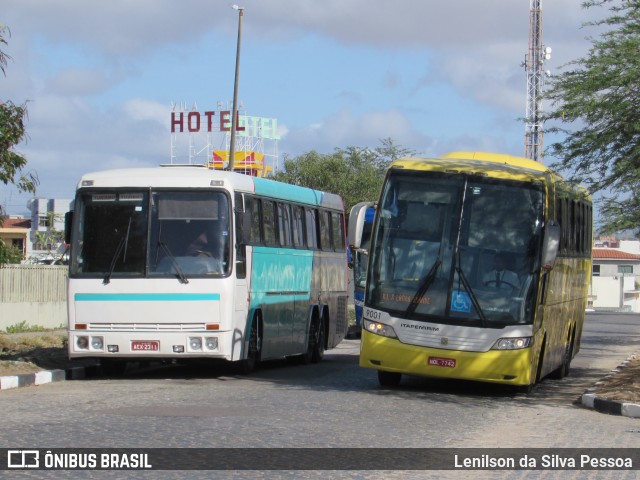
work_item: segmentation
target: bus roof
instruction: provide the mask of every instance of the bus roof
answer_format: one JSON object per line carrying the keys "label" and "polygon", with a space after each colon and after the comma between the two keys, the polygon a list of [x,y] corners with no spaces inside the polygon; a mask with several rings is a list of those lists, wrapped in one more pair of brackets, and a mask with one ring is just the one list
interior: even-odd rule
{"label": "bus roof", "polygon": [[390,168],[400,168],[412,170],[437,171],[454,171],[485,174],[492,177],[505,178],[511,178],[525,181],[538,180],[548,175],[557,176],[552,170],[540,163],[526,158],[502,154],[497,154],[485,152],[452,152],[436,158],[426,158],[408,157],[397,160],[392,163]]}
{"label": "bus roof", "polygon": [[319,191],[308,188],[256,177],[234,172],[211,169],[201,165],[167,165],[158,167],[108,170],[88,173],[83,175],[78,183],[77,188],[148,188],[152,187],[165,188],[209,188],[213,186],[225,186],[234,190],[247,193],[254,193],[268,197],[343,210],[343,201],[338,195]]}

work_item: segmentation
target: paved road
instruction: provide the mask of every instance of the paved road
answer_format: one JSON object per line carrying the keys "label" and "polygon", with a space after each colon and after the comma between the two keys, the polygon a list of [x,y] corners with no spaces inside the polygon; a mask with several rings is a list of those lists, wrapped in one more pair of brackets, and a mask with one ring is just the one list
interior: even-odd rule
{"label": "paved road", "polygon": [[[359,341],[347,340],[328,353],[322,364],[302,366],[273,361],[251,377],[243,377],[224,367],[168,368],[127,373],[124,378],[62,382],[1,392],[0,409],[3,413],[0,437],[5,448],[74,448],[247,447],[476,448],[640,448],[640,419],[606,415],[582,407],[578,402],[583,391],[635,351],[640,335],[640,315],[588,315],[581,353],[574,361],[572,375],[562,381],[546,380],[529,395],[516,394],[506,388],[465,382],[446,382],[408,377],[397,390],[380,389],[375,372],[357,367]],[[472,472],[474,478],[553,478],[558,472]],[[384,478],[464,478],[461,472],[387,472]],[[269,473],[269,478],[334,478],[337,473],[299,472]],[[339,472],[342,478],[381,478],[381,472]],[[592,478],[636,478],[635,472],[602,472]],[[261,478],[260,472],[238,472],[215,476],[239,478]],[[121,472],[90,472],[96,478],[126,478]],[[560,478],[585,478],[587,471],[568,471]],[[146,472],[148,478],[174,478],[166,472]],[[210,478],[205,472],[191,472],[189,477]]]}

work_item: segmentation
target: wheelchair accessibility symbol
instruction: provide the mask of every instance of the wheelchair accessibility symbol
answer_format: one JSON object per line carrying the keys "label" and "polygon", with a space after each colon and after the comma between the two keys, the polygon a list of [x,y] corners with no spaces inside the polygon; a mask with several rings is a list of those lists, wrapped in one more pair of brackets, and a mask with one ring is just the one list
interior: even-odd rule
{"label": "wheelchair accessibility symbol", "polygon": [[457,290],[452,293],[451,308],[452,311],[468,313],[471,312],[471,306],[472,308],[471,300],[469,294],[465,291],[459,291]]}

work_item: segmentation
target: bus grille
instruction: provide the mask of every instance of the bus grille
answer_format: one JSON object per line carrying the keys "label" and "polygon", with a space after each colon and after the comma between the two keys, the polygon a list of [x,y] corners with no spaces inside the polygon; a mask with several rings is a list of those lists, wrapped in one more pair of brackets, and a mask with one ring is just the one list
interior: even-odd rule
{"label": "bus grille", "polygon": [[90,323],[86,326],[88,330],[92,330],[125,331],[180,331],[193,332],[205,330],[205,323],[177,323],[173,324],[161,323]]}

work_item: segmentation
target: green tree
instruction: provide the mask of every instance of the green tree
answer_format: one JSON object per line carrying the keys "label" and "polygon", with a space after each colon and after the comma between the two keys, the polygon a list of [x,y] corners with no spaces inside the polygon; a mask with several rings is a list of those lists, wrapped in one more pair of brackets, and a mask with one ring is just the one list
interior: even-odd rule
{"label": "green tree", "polygon": [[598,39],[591,38],[592,45],[586,57],[575,60],[564,66],[565,70],[551,80],[545,97],[551,100],[552,110],[542,118],[554,126],[546,131],[559,134],[562,139],[550,145],[546,152],[559,160],[552,166],[569,173],[569,179],[587,186],[591,193],[601,192],[602,232],[612,232],[634,228],[640,234],[640,64],[640,0],[590,0],[583,3],[585,8],[609,6],[610,15],[606,19],[586,24],[602,28],[603,32]]}
{"label": "green tree", "polygon": [[[12,184],[16,186],[19,191],[35,192],[39,180],[34,172],[23,174],[21,170],[28,164],[26,158],[12,149],[24,139],[26,134],[24,122],[27,112],[25,105],[15,105],[12,101],[0,101],[0,181],[5,185]],[[6,76],[6,67],[11,57],[1,49],[7,44],[6,38],[10,32],[6,26],[0,24],[0,69]],[[8,246],[0,241],[0,265],[8,263],[8,259],[13,257],[12,252],[8,251]],[[0,214],[0,226],[4,219]]]}
{"label": "green tree", "polygon": [[[24,122],[27,112],[25,105],[16,105],[10,101],[0,102],[0,180],[6,185],[12,182],[20,191],[35,192],[38,181],[36,174],[32,172],[24,175],[20,173],[28,162],[25,157],[13,151],[14,147],[24,139],[26,134]],[[1,47],[8,44],[5,38],[10,32],[6,26],[0,25],[0,69],[6,76],[6,67],[11,57],[2,51]]]}
{"label": "green tree", "polygon": [[411,151],[395,145],[391,139],[381,140],[382,146],[372,149],[352,146],[342,149],[337,147],[334,152],[329,154],[321,154],[315,151],[311,151],[293,158],[285,158],[284,169],[273,176],[275,180],[338,194],[342,197],[345,204],[347,215],[357,202],[377,200],[379,195],[386,168],[394,159],[411,154]]}
{"label": "green tree", "polygon": [[18,248],[11,245],[7,245],[0,237],[0,266],[7,264],[19,264],[24,258],[22,250]]}

